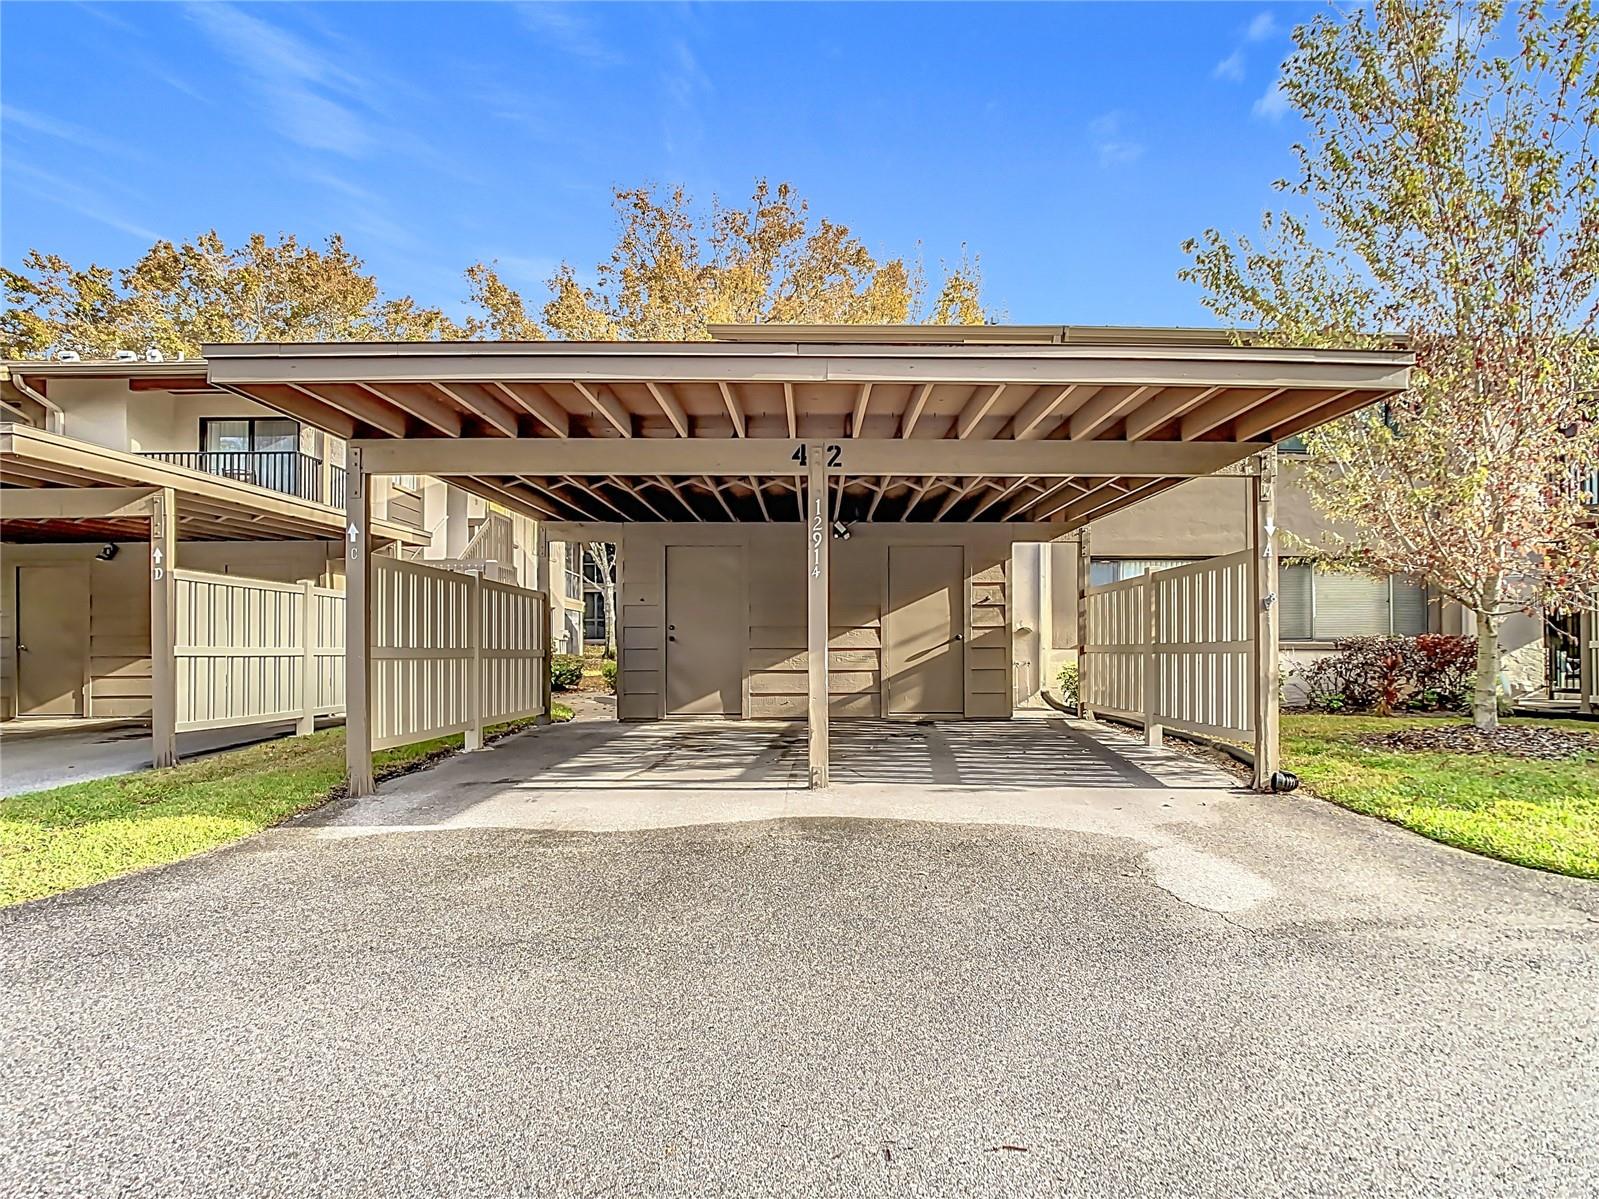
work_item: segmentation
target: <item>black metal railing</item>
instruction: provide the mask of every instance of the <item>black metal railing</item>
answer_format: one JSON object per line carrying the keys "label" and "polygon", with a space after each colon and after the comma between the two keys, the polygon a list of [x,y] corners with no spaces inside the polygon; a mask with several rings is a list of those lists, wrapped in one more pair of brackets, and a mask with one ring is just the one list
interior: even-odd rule
{"label": "black metal railing", "polygon": [[343,506],[344,470],[335,467],[336,476],[328,490],[339,494],[324,496],[323,474],[324,466],[320,460],[296,451],[265,452],[245,451],[143,451],[142,456],[218,476],[258,486],[306,500]]}

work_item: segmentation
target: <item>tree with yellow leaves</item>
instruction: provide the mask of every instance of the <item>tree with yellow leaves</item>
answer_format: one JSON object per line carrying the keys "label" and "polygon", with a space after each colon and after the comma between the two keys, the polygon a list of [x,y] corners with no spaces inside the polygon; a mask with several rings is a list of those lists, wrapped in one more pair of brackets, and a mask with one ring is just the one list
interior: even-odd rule
{"label": "tree with yellow leaves", "polygon": [[130,267],[119,271],[97,265],[79,270],[59,256],[30,250],[19,270],[0,269],[8,305],[0,317],[0,337],[10,358],[31,358],[69,349],[88,357],[110,357],[117,349],[157,349],[168,357],[195,356],[204,342],[309,341],[616,339],[703,339],[717,322],[898,323],[928,319],[941,323],[984,322],[978,262],[965,253],[944,273],[930,305],[921,265],[898,257],[879,261],[845,225],[813,216],[791,186],[761,180],[745,206],[713,205],[698,215],[684,189],[618,189],[614,197],[621,229],[609,259],[597,267],[594,287],[584,287],[574,266],[564,262],[549,284],[551,296],[540,308],[503,280],[491,262],[467,268],[469,312],[461,320],[406,296],[385,297],[361,261],[336,234],[319,248],[287,235],[274,242],[259,233],[231,250],[214,230],[182,244],[160,241]]}

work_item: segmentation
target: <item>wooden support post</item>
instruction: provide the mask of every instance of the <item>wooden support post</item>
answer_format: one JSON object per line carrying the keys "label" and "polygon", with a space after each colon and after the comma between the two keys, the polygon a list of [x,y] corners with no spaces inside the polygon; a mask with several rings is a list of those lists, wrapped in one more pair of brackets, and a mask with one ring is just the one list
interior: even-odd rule
{"label": "wooden support post", "polygon": [[547,724],[551,719],[552,695],[553,643],[552,617],[554,596],[551,585],[551,543],[541,521],[535,535],[535,588],[545,596],[540,621],[540,633],[542,637],[541,710],[538,723]]}
{"label": "wooden support post", "polygon": [[1078,532],[1078,547],[1076,576],[1077,652],[1079,703],[1079,715],[1084,719],[1093,719],[1093,713],[1086,697],[1086,680],[1088,628],[1088,612],[1087,589],[1090,583],[1091,567],[1089,526],[1084,525]]}
{"label": "wooden support post", "polygon": [[308,735],[315,731],[315,713],[318,634],[316,580],[303,581],[300,601],[302,614],[301,625],[302,647],[300,678],[301,700],[300,706],[301,712],[296,731],[297,735]]}
{"label": "wooden support post", "polygon": [[1146,573],[1143,583],[1144,601],[1144,650],[1142,692],[1145,743],[1157,747],[1163,745],[1163,729],[1159,718],[1160,676],[1160,658],[1158,646],[1159,622],[1159,589],[1152,575]]}
{"label": "wooden support post", "polygon": [[152,703],[152,765],[157,768],[175,766],[178,761],[176,729],[177,712],[176,627],[175,584],[176,502],[174,489],[164,488],[150,497],[150,636]]}
{"label": "wooden support post", "polygon": [[1594,606],[1584,610],[1579,615],[1579,713],[1590,714],[1595,710],[1594,700],[1599,690],[1599,680],[1596,676],[1596,670],[1599,666],[1599,593],[1592,597]]}
{"label": "wooden support post", "polygon": [[809,786],[815,790],[829,785],[829,671],[828,667],[830,530],[828,526],[827,481],[824,444],[817,442],[807,446],[806,532],[805,543],[807,580],[807,629],[809,756]]}
{"label": "wooden support post", "polygon": [[1253,552],[1250,589],[1253,615],[1253,665],[1254,787],[1261,791],[1270,790],[1272,777],[1279,769],[1279,668],[1278,565],[1274,541],[1276,528],[1274,492],[1277,462],[1275,449],[1258,455],[1255,471],[1249,476],[1250,535]]}
{"label": "wooden support post", "polygon": [[374,794],[375,788],[372,768],[371,697],[371,513],[370,492],[371,478],[366,472],[361,448],[350,446],[347,457],[346,504],[346,760],[348,793],[352,798]]}
{"label": "wooden support post", "polygon": [[464,733],[464,749],[468,752],[483,749],[483,686],[482,659],[484,622],[483,617],[483,577],[480,570],[469,573],[468,634],[470,649],[467,684],[467,727]]}

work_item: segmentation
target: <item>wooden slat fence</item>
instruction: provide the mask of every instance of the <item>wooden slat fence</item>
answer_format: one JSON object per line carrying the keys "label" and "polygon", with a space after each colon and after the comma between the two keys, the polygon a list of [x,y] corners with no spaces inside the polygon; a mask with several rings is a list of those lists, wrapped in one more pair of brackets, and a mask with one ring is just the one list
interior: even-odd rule
{"label": "wooden slat fence", "polygon": [[1086,630],[1080,667],[1083,708],[1138,722],[1156,733],[1165,728],[1230,739],[1253,735],[1253,661],[1250,576],[1253,554],[1248,550],[1085,590]]}
{"label": "wooden slat fence", "polygon": [[385,557],[372,559],[372,645],[370,650],[373,748],[380,749],[462,732],[475,741],[486,723],[543,714],[542,686],[547,640],[544,593],[410,561]]}
{"label": "wooden slat fence", "polygon": [[301,732],[311,732],[316,717],[343,713],[344,594],[309,584],[289,584],[237,576],[178,570],[173,572],[175,598],[176,732],[295,720]]}

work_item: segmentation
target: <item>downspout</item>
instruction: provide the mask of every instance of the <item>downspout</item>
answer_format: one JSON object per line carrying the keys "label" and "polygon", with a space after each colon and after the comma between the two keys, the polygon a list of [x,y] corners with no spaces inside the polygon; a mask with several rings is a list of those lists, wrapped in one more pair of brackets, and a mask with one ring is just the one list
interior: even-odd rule
{"label": "downspout", "polygon": [[46,432],[64,435],[64,412],[41,392],[32,388],[21,375],[12,373],[9,380],[24,395],[38,403],[46,410]]}

